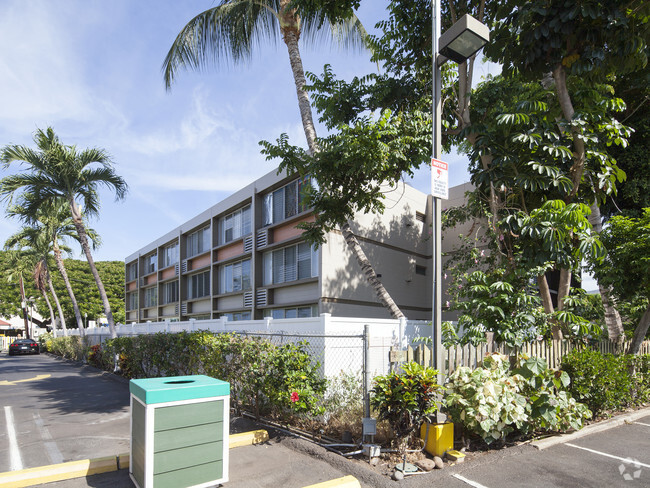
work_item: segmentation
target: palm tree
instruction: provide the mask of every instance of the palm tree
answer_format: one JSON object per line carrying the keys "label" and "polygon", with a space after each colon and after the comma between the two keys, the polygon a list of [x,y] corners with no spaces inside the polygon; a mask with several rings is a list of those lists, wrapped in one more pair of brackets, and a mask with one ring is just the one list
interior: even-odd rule
{"label": "palm tree", "polygon": [[[253,47],[264,41],[276,42],[279,33],[286,46],[294,79],[302,123],[310,153],[315,154],[318,149],[310,102],[305,87],[306,81],[298,44],[301,35],[309,41],[314,41],[323,26],[329,25],[335,38],[345,45],[353,47],[364,45],[366,32],[356,16],[352,15],[346,22],[330,23],[322,11],[299,11],[291,6],[291,0],[221,0],[218,5],[201,13],[188,22],[175,39],[163,63],[164,82],[169,90],[180,67],[199,70],[211,62],[217,63],[231,60],[236,63],[250,60]],[[348,223],[340,229],[350,250],[356,258],[379,299],[395,318],[404,316],[383,286]]]}
{"label": "palm tree", "polygon": [[33,269],[34,263],[33,256],[17,251],[9,251],[7,254],[7,261],[9,272],[4,277],[8,283],[12,283],[17,280],[19,288],[19,292],[21,300],[21,308],[26,334],[28,334],[29,326],[28,314],[26,304],[26,296],[24,286],[24,281],[23,276],[29,274]]}
{"label": "palm tree", "polygon": [[104,186],[113,191],[117,200],[123,199],[128,189],[126,182],[114,171],[113,164],[107,152],[98,148],[91,148],[78,151],[76,147],[62,144],[52,128],[48,127],[45,131],[38,129],[33,137],[38,150],[19,145],[9,145],[4,147],[0,153],[0,159],[6,168],[13,162],[21,162],[26,171],[5,177],[0,182],[0,198],[11,201],[17,195],[22,196],[21,203],[29,213],[36,214],[38,207],[45,204],[53,205],[58,201],[62,200],[68,203],[70,213],[82,248],[97,286],[109,326],[111,338],[117,337],[113,316],[106,291],[95,264],[88,240],[88,235],[83,217],[97,215],[99,210],[98,186]]}
{"label": "palm tree", "polygon": [[67,331],[65,323],[65,319],[61,305],[53,285],[49,271],[48,263],[49,253],[51,249],[50,245],[49,236],[45,229],[41,226],[34,226],[32,227],[24,227],[7,239],[5,243],[5,249],[13,249],[20,255],[31,258],[33,270],[32,272],[37,290],[44,296],[50,310],[53,326],[55,326],[54,314],[52,308],[45,291],[45,284],[47,284],[57,306],[59,317],[64,334],[67,335]]}
{"label": "palm tree", "polygon": [[[18,218],[25,224],[37,228],[44,233],[44,238],[48,243],[46,253],[52,250],[57,268],[63,280],[66,290],[71,301],[80,335],[84,335],[84,324],[77,301],[66,270],[62,254],[64,252],[68,255],[72,253],[70,248],[59,243],[60,239],[71,238],[79,242],[79,238],[67,204],[64,200],[57,200],[43,204],[36,209],[36,215],[31,214],[29,210],[36,206],[28,201],[32,195],[22,195],[23,205],[13,205],[7,209],[7,216]],[[86,226],[86,232],[91,241],[94,249],[99,245],[100,239],[95,230]]]}

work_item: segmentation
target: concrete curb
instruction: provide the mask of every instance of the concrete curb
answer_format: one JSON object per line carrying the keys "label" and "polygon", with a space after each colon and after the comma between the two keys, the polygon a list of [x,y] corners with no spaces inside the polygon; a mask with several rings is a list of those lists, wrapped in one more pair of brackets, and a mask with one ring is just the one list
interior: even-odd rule
{"label": "concrete curb", "polygon": [[[111,456],[82,460],[15,471],[0,473],[0,486],[4,488],[20,488],[40,485],[46,483],[83,477],[125,469],[129,467],[130,453],[123,453],[116,456]],[[246,446],[268,441],[269,437],[267,430],[257,430],[249,432],[229,435],[230,448]],[[356,485],[330,485],[345,488],[354,488]]]}
{"label": "concrete curb", "polygon": [[620,415],[608,420],[594,424],[589,425],[578,431],[568,434],[564,434],[531,442],[531,445],[540,450],[546,449],[550,447],[568,442],[592,434],[608,430],[615,427],[637,420],[646,416],[650,416],[650,406],[636,411]]}
{"label": "concrete curb", "polygon": [[319,483],[310,485],[303,488],[361,488],[359,481],[353,476],[349,475],[343,477]]}

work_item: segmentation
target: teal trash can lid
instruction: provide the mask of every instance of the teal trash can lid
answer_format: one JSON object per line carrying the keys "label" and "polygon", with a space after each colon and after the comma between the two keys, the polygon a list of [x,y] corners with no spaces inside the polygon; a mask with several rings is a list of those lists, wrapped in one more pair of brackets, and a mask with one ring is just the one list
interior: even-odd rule
{"label": "teal trash can lid", "polygon": [[130,393],[146,404],[151,404],[181,401],[222,396],[228,396],[230,393],[230,383],[203,375],[192,375],[190,376],[182,376],[155,378],[130,380]]}

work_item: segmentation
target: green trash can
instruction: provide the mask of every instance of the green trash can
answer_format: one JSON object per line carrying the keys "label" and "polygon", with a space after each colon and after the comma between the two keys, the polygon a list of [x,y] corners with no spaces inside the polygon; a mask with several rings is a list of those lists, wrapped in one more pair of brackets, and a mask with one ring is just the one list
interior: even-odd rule
{"label": "green trash can", "polygon": [[207,487],[228,481],[228,456],[230,383],[202,375],[185,376],[130,380],[131,426],[130,477],[138,488],[191,488]]}

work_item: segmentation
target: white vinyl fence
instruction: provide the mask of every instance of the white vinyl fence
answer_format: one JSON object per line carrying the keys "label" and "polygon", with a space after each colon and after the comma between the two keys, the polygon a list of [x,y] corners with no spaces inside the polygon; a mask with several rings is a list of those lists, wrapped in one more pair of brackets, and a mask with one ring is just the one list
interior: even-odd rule
{"label": "white vinyl fence", "polygon": [[[431,329],[430,322],[401,320],[339,317],[333,317],[329,314],[323,314],[319,317],[311,318],[253,320],[249,321],[229,321],[225,318],[210,320],[192,320],[180,322],[154,322],[129,325],[116,325],[116,333],[120,336],[161,333],[177,333],[183,331],[208,331],[214,333],[233,333],[265,337],[276,343],[306,341],[310,344],[307,349],[314,358],[320,362],[325,377],[338,376],[341,372],[357,374],[366,373],[371,377],[386,374],[390,371],[389,353],[392,347],[405,348],[413,338],[430,334]],[[110,337],[108,327],[96,327],[85,330],[90,344],[98,344]],[[79,335],[79,330],[73,329],[68,334]]]}

